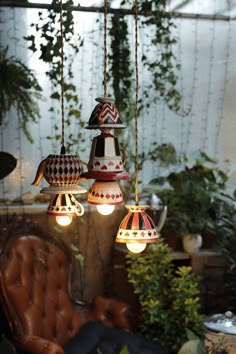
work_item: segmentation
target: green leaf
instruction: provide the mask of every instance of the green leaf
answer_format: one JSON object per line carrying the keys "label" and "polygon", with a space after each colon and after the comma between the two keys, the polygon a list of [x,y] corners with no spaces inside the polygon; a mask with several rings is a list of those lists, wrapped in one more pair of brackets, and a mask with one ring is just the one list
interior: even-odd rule
{"label": "green leaf", "polygon": [[53,92],[55,93],[52,93],[50,97],[53,99],[60,99],[60,94],[57,92]]}
{"label": "green leaf", "polygon": [[120,352],[120,354],[129,354],[129,351],[127,346],[125,345]]}
{"label": "green leaf", "polygon": [[198,339],[198,335],[197,337],[196,334],[189,329],[186,329],[187,338],[190,340],[193,340]]}

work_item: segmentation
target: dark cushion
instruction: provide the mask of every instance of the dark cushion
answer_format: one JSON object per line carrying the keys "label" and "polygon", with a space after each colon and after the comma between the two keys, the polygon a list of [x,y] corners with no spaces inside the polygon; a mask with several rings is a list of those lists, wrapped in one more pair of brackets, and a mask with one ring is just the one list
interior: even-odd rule
{"label": "dark cushion", "polygon": [[98,354],[98,348],[102,354],[119,354],[122,349],[125,345],[127,346],[130,354],[169,354],[168,349],[164,347],[159,344],[146,339],[142,335],[135,333],[127,332],[121,329],[117,328],[111,328],[106,326],[100,322],[96,322],[90,321],[84,325],[76,335],[64,348],[65,354]]}

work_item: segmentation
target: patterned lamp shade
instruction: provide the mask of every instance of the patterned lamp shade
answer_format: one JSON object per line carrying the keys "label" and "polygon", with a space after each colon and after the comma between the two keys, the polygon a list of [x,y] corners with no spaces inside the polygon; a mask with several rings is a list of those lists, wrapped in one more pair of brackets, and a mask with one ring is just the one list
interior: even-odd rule
{"label": "patterned lamp shade", "polygon": [[119,147],[118,139],[113,135],[109,132],[102,132],[101,134],[93,138],[90,154],[90,158],[88,164],[88,172],[82,173],[82,177],[89,179],[93,179],[105,181],[118,180],[125,180],[130,179],[130,176],[123,168],[126,158],[124,150]]}
{"label": "patterned lamp shade", "polygon": [[107,205],[117,205],[122,203],[123,202],[123,198],[121,190],[118,183],[115,181],[95,181],[90,188],[88,194],[88,202],[89,204],[100,205],[106,204]]}
{"label": "patterned lamp shade", "polygon": [[87,191],[81,188],[78,184],[81,178],[81,175],[83,171],[83,163],[78,156],[74,155],[64,154],[50,154],[47,158],[41,161],[38,168],[35,178],[31,185],[37,186],[43,177],[49,184],[49,186],[44,188],[40,191],[42,193],[51,194],[70,193],[68,194],[84,193]]}
{"label": "patterned lamp shade", "polygon": [[48,214],[52,215],[53,216],[82,216],[84,213],[84,208],[75,198],[72,194],[56,194],[51,197],[48,208]]}
{"label": "patterned lamp shade", "polygon": [[146,205],[136,206],[130,205],[125,207],[130,211],[128,213],[122,221],[120,225],[118,233],[117,232],[116,242],[125,243],[151,243],[159,241],[161,235],[157,231],[154,223],[150,216],[146,214],[145,210],[150,207]]}
{"label": "patterned lamp shade", "polygon": [[103,97],[101,98],[96,98],[96,101],[100,102],[95,106],[95,107],[91,114],[88,125],[86,128],[89,129],[102,129],[106,128],[115,129],[125,128],[122,118],[120,114],[114,104],[114,99],[110,97]]}

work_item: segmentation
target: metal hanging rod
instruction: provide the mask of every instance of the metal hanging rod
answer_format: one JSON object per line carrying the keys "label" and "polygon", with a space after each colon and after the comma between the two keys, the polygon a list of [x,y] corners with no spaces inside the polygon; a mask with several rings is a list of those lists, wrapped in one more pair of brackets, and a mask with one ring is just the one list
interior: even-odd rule
{"label": "metal hanging rod", "polygon": [[[236,18],[229,16],[217,14],[204,14],[184,13],[176,12],[174,15],[175,18],[190,19],[209,20],[226,21],[235,20]],[[50,4],[29,3],[23,0],[0,0],[0,7],[12,7],[29,8],[44,9],[48,9],[52,8]],[[90,7],[76,6],[72,6],[73,11],[100,13],[104,13],[104,7]],[[110,13],[117,13],[125,15],[133,15],[133,11],[134,10],[109,8],[108,11]],[[139,14],[142,15],[142,13]]]}

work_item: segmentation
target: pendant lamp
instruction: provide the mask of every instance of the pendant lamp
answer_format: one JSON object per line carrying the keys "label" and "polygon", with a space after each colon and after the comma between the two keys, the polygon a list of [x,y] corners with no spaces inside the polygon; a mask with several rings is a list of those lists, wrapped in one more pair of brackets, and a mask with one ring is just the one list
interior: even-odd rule
{"label": "pendant lamp", "polygon": [[87,189],[81,188],[78,184],[81,179],[81,175],[84,170],[84,164],[77,155],[66,154],[64,143],[64,63],[64,51],[63,34],[62,11],[62,0],[60,2],[60,21],[61,43],[61,109],[62,131],[62,138],[60,154],[51,154],[39,164],[35,179],[32,183],[36,187],[44,176],[49,185],[41,190],[40,193],[52,195],[49,203],[48,214],[56,217],[56,221],[62,226],[67,226],[72,220],[72,216],[81,216],[84,212],[84,207],[72,196],[75,194],[85,193]]}
{"label": "pendant lamp", "polygon": [[135,164],[135,205],[127,205],[128,213],[122,221],[119,228],[116,239],[116,242],[125,243],[127,248],[134,253],[139,253],[143,251],[146,247],[147,243],[151,243],[159,241],[160,237],[159,228],[157,229],[155,224],[151,217],[145,211],[150,207],[147,205],[139,205],[138,186],[138,144],[138,88],[139,84],[138,79],[138,7],[137,0],[135,0],[135,62],[136,72],[135,70],[136,78],[136,94],[135,117],[135,155],[136,159]]}
{"label": "pendant lamp", "polygon": [[99,212],[104,215],[109,215],[114,209],[115,205],[121,204],[123,202],[123,198],[121,190],[117,181],[130,179],[130,175],[124,170],[124,166],[126,158],[124,150],[119,145],[118,138],[111,133],[111,130],[116,129],[121,129],[125,128],[122,118],[114,103],[114,101],[111,97],[107,97],[107,79],[106,75],[107,57],[106,41],[107,15],[107,0],[104,0],[104,97],[96,98],[97,103],[91,114],[88,124],[87,129],[98,129],[102,132],[97,136],[93,138],[88,165],[88,171],[82,174],[82,177],[95,180],[88,192],[88,203],[91,204],[96,205]]}
{"label": "pendant lamp", "polygon": [[119,180],[126,180],[130,178],[129,174],[124,169],[126,158],[124,150],[120,148],[117,137],[110,133],[112,129],[124,128],[121,117],[111,98],[104,97],[95,99],[99,102],[94,109],[91,115],[87,129],[101,129],[101,134],[93,138],[88,165],[88,171],[82,174],[82,177],[95,180],[88,192],[88,203],[91,204],[96,205],[99,212],[104,215],[109,215],[114,209],[115,205],[121,204],[123,200],[122,192],[118,183],[116,182]]}

